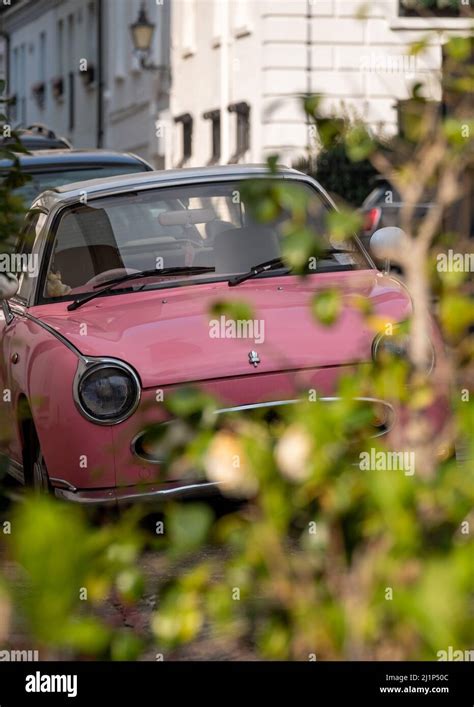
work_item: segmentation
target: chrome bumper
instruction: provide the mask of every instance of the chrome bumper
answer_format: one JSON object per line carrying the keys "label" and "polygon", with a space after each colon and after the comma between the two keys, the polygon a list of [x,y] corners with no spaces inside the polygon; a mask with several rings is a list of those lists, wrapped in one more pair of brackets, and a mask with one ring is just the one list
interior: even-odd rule
{"label": "chrome bumper", "polygon": [[206,482],[189,484],[184,485],[182,481],[157,485],[141,485],[101,489],[90,489],[86,490],[58,487],[54,488],[55,495],[60,499],[86,506],[116,507],[133,503],[155,503],[159,505],[169,498],[200,497],[219,494],[218,484]]}

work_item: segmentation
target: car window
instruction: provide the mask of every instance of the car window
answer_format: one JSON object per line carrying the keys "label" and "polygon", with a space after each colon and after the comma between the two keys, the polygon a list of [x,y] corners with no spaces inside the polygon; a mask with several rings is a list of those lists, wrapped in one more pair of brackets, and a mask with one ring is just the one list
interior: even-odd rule
{"label": "car window", "polygon": [[[245,272],[255,265],[281,256],[288,214],[283,213],[265,225],[255,221],[240,182],[200,184],[162,188],[89,200],[88,204],[70,208],[63,215],[56,230],[47,274],[43,289],[43,298],[66,297],[88,292],[109,279],[128,273],[167,268],[205,267],[214,269],[215,275],[224,278]],[[314,188],[307,184],[297,183],[307,198],[308,224],[329,250],[333,244],[325,233],[328,205]],[[344,253],[329,254],[317,267],[368,267],[362,252],[353,255]],[[209,272],[201,275],[189,274],[193,282],[209,276]]]}
{"label": "car window", "polygon": [[46,214],[37,211],[27,215],[24,226],[14,250],[16,258],[16,272],[19,282],[18,297],[26,301],[28,300],[33,284],[37,278],[39,273],[39,260],[37,255],[32,253],[34,242],[41,231],[46,220]]}

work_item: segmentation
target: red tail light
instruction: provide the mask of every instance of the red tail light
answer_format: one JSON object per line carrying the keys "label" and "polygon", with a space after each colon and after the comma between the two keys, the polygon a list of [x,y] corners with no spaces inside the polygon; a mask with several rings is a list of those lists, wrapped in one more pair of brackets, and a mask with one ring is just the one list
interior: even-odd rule
{"label": "red tail light", "polygon": [[373,207],[365,215],[364,219],[363,228],[365,233],[370,233],[377,228],[377,226],[380,220],[381,214],[381,209]]}

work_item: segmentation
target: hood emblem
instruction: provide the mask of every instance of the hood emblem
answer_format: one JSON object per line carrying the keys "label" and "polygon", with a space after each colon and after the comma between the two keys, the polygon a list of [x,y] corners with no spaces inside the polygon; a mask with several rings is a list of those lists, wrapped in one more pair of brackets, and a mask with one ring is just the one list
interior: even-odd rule
{"label": "hood emblem", "polygon": [[250,351],[248,355],[249,363],[256,367],[258,366],[260,362],[260,358],[257,352],[253,350],[251,351]]}

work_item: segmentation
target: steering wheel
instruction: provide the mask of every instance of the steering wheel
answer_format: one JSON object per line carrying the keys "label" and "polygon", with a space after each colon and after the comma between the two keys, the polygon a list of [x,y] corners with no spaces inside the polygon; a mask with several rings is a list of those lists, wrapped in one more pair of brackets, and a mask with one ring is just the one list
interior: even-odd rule
{"label": "steering wheel", "polygon": [[129,274],[139,273],[141,271],[136,269],[122,267],[124,268],[117,268],[108,270],[98,274],[85,283],[85,286],[89,286],[93,287],[98,286],[116,278]]}

